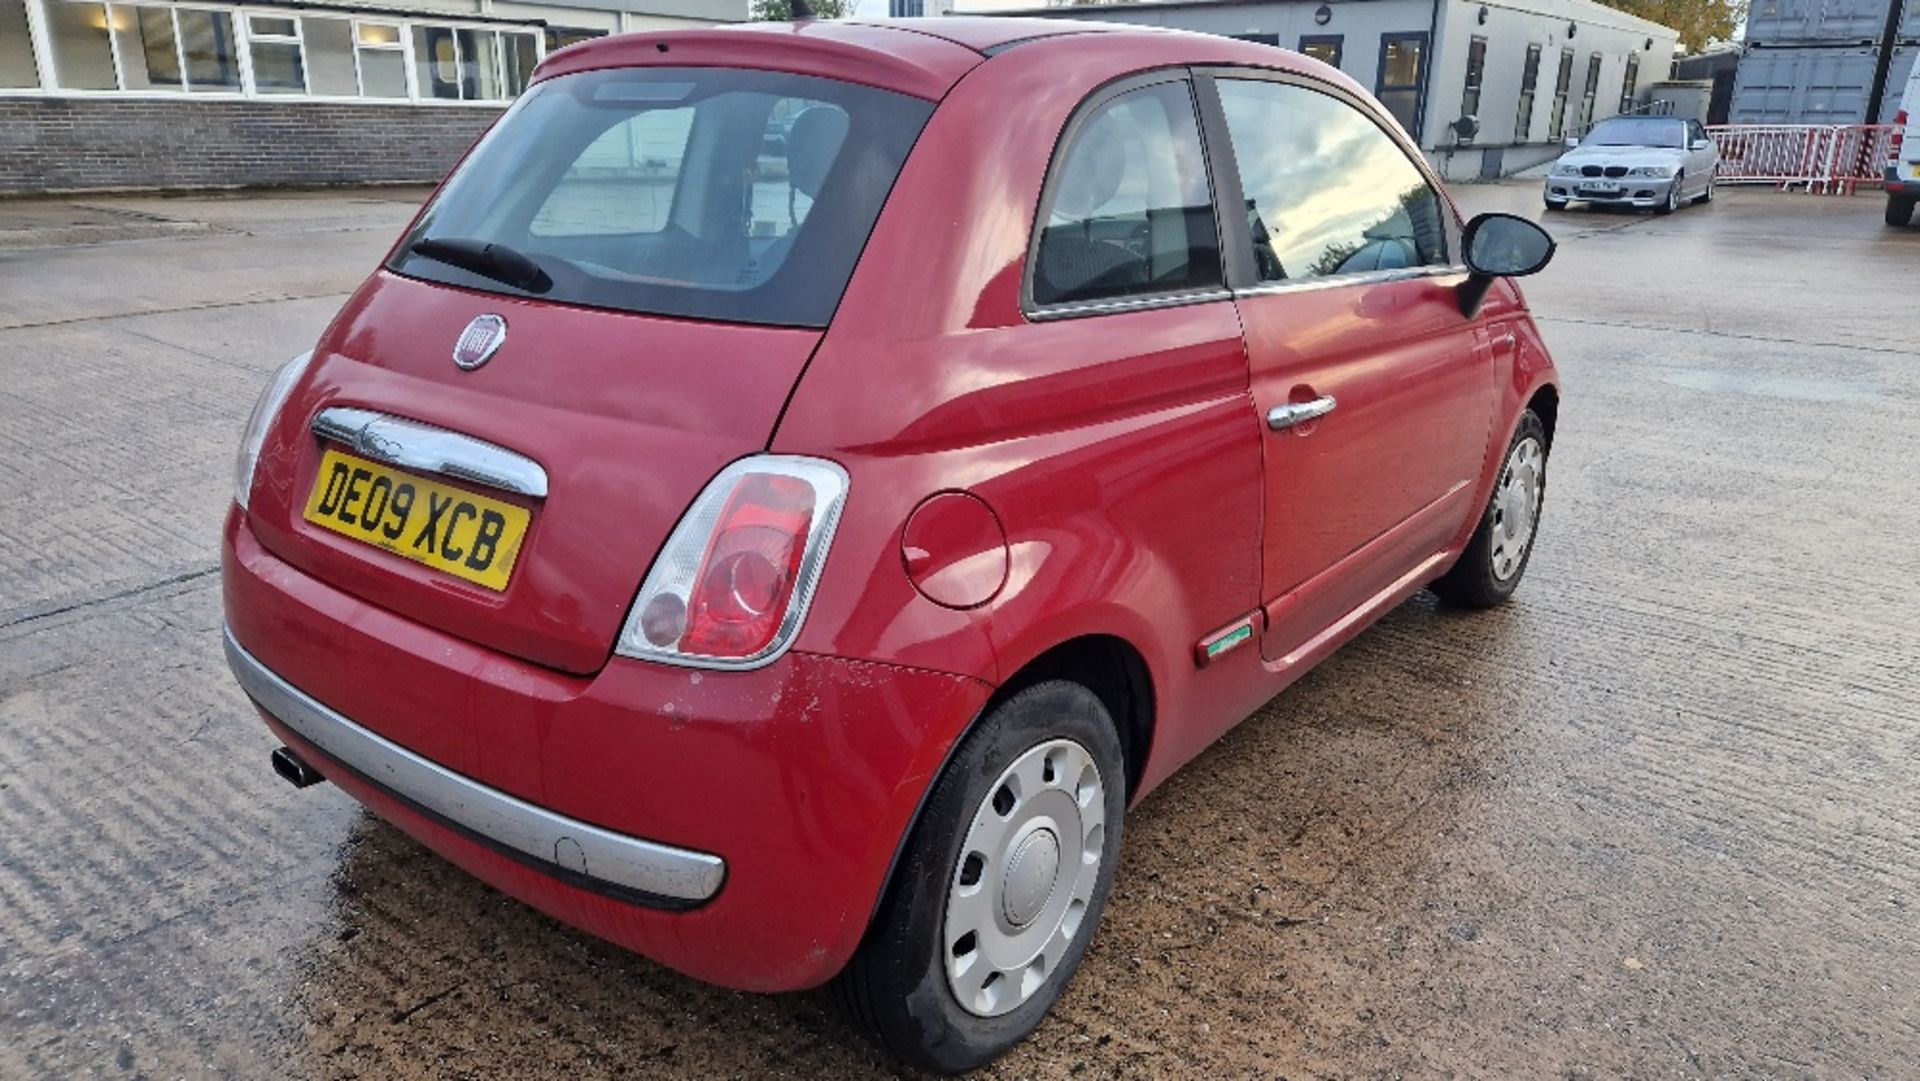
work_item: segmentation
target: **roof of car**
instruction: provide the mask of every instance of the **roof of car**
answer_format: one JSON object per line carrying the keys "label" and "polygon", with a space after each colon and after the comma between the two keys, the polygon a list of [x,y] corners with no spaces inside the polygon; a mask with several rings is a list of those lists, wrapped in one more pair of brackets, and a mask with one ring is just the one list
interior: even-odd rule
{"label": "roof of car", "polygon": [[936,18],[917,18],[880,21],[852,21],[859,24],[891,27],[940,38],[982,53],[986,53],[1031,40],[1074,34],[1150,30],[1154,28],[1137,25],[1035,17],[1008,17],[953,16]]}
{"label": "roof of car", "polygon": [[964,16],[880,21],[814,20],[799,22],[758,22],[709,28],[614,35],[576,44],[549,55],[538,68],[536,81],[585,70],[645,66],[744,66],[829,77],[935,100],[987,56],[1023,42],[1070,35],[1132,37],[1151,35],[1158,37],[1181,33],[1160,28],[1072,20]]}

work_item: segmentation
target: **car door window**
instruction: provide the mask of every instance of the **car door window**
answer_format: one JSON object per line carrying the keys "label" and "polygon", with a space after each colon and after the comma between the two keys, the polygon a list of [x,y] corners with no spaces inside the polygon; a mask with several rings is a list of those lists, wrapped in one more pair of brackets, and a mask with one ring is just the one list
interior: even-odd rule
{"label": "car door window", "polygon": [[1048,184],[1031,276],[1033,301],[1043,306],[1186,291],[1222,285],[1218,235],[1191,90],[1185,79],[1144,86],[1094,107],[1075,128]]}
{"label": "car door window", "polygon": [[1443,202],[1410,158],[1380,125],[1357,108],[1329,94],[1291,84],[1249,79],[1218,79],[1216,84],[1241,178],[1256,269],[1261,281],[1292,280],[1447,264]]}

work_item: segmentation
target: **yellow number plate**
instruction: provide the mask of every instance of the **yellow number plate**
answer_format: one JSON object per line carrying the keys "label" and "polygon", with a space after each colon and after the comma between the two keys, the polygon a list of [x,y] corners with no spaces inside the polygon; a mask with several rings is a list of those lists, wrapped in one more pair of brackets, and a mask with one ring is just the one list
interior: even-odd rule
{"label": "yellow number plate", "polygon": [[303,516],[311,523],[497,592],[505,589],[531,517],[526,509],[421,478],[331,448],[325,452]]}

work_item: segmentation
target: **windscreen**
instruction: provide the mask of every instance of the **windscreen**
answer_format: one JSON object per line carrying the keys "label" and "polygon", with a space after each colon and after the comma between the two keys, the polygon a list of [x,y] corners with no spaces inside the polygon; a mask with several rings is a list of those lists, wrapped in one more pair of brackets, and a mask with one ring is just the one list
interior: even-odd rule
{"label": "windscreen", "polygon": [[933,105],[922,100],[827,79],[747,70],[646,68],[585,72],[535,84],[501,120],[454,175],[388,264],[396,273],[468,288],[601,308],[744,323],[824,327],[832,315],[876,218]]}
{"label": "windscreen", "polygon": [[1681,121],[1664,118],[1617,118],[1606,120],[1595,126],[1584,143],[1603,146],[1636,146],[1677,149],[1685,147],[1685,124]]}

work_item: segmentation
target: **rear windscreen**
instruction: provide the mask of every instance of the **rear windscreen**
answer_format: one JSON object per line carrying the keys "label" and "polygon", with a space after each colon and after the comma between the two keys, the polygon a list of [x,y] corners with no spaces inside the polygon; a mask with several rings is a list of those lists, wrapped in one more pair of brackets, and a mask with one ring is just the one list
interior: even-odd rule
{"label": "rear windscreen", "polygon": [[587,72],[544,81],[530,89],[458,169],[388,264],[396,273],[478,290],[645,313],[761,324],[824,327],[832,315],[877,215],[933,105],[918,99],[821,78],[745,70],[647,68]]}

